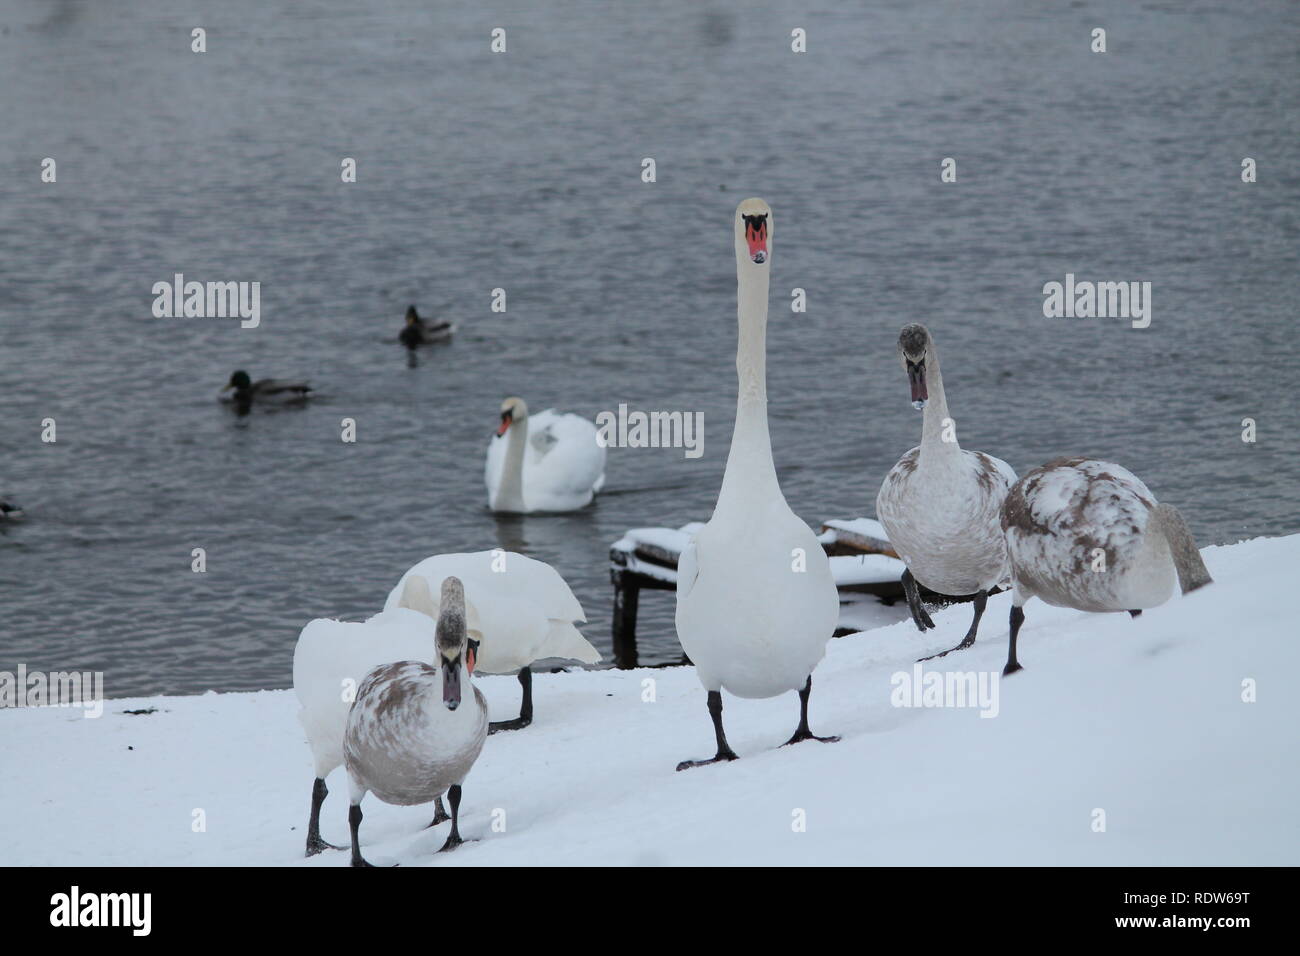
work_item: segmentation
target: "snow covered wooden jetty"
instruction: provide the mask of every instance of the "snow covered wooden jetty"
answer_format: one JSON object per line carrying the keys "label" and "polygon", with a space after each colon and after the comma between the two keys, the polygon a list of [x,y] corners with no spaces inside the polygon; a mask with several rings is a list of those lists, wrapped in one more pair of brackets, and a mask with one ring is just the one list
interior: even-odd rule
{"label": "snow covered wooden jetty", "polygon": [[[644,589],[675,591],[679,555],[702,523],[692,522],[678,528],[641,528],[629,530],[610,549],[611,579],[615,591],[612,630],[616,666],[636,667],[636,627],[640,591]],[[818,538],[830,559],[832,572],[842,596],[845,592],[873,595],[890,602],[903,597],[900,581],[904,566],[889,544],[882,526],[872,518],[830,520],[823,523]]]}

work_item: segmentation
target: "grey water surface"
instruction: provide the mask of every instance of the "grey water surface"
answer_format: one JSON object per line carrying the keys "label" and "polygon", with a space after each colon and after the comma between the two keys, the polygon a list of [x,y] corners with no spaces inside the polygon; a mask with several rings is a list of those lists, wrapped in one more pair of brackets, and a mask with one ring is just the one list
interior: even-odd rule
{"label": "grey water surface", "polygon": [[[432,552],[508,547],[554,564],[587,608],[590,640],[609,654],[608,546],[628,528],[707,520],[721,480],[734,412],[735,287],[731,216],[739,199],[760,194],[774,207],[769,389],[773,449],[786,499],[807,520],[870,514],[880,480],[921,429],[893,349],[900,325],[920,320],[934,332],[961,441],[1026,469],[1064,452],[1116,459],[1183,511],[1202,545],[1300,531],[1298,276],[1300,4],[1185,2],[608,3],[110,3],[3,0],[0,28],[0,491],[25,507],[26,519],[0,525],[0,668],[103,669],[109,696],[287,687],[297,631],[316,615],[360,619],[376,611],[405,568]],[[618,408],[704,412],[704,456],[691,461],[678,449],[611,449],[606,493],[588,510],[559,516],[493,517],[481,482],[485,449],[505,394],[588,416]],[[1043,317],[1044,283],[1077,279],[1151,281],[1152,323]],[[154,282],[186,279],[261,282],[261,322],[152,316]],[[234,416],[216,394],[236,367],[261,377],[309,377],[319,394],[307,407]],[[413,368],[395,340],[407,304],[460,325],[452,345],[424,350]],[[642,597],[641,661],[677,660],[671,594]],[[491,28],[506,28],[507,53],[489,52]],[[1258,183],[1241,182],[1242,158],[1258,161]],[[790,52],[793,28],[807,30],[808,53]],[[957,160],[957,183],[939,182],[944,157]],[[1107,29],[1108,53],[1088,49],[1096,26]],[[207,30],[207,53],[190,52],[193,27]],[[342,158],[357,160],[357,182],[340,182]],[[507,289],[507,313],[489,311],[495,287]],[[806,289],[807,312],[790,311],[791,289]],[[57,160],[57,183],[40,181],[43,158]],[[356,420],[357,443],[341,442],[341,419]],[[1257,442],[1241,441],[1243,418],[1257,421]],[[202,547],[208,571],[191,572],[191,550]],[[657,182],[641,181],[643,158],[656,160]],[[57,443],[40,441],[45,418],[56,420]]]}

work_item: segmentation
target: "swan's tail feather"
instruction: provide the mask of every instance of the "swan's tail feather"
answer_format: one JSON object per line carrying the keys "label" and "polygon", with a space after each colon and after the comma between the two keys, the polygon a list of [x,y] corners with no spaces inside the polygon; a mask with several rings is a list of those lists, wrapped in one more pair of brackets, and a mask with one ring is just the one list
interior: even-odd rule
{"label": "swan's tail feather", "polygon": [[552,619],[541,652],[537,656],[541,658],[549,657],[576,660],[586,664],[595,664],[601,660],[601,655],[582,635],[571,622]]}
{"label": "swan's tail feather", "polygon": [[1182,593],[1186,594],[1213,582],[1186,523],[1176,508],[1167,504],[1158,504],[1154,510],[1154,517],[1170,548]]}

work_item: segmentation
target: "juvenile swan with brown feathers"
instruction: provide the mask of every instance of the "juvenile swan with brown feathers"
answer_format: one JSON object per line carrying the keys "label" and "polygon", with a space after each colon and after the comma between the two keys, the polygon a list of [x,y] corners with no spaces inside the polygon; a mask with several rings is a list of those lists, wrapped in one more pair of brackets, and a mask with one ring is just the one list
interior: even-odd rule
{"label": "juvenile swan with brown feathers", "polygon": [[488,705],[472,679],[479,642],[469,636],[463,587],[458,577],[447,577],[442,583],[435,637],[436,667],[417,659],[385,664],[373,669],[362,682],[348,716],[343,749],[350,790],[349,822],[352,833],[352,866],[370,866],[360,852],[359,827],[362,818],[361,801],[371,791],[384,802],[397,805],[430,803],[447,792],[453,826],[441,851],[451,850],[463,842],[457,826],[462,784],[479,755],[488,732]]}
{"label": "juvenile swan with brown feathers", "polygon": [[1010,619],[1009,649],[1004,674],[1018,672],[1017,638],[1025,617],[1023,606],[1034,595],[1052,605],[1093,612],[1128,611],[1133,616],[1167,601],[1173,592],[1175,577],[1184,595],[1213,582],[1182,516],[1170,505],[1158,503],[1143,482],[1127,470],[1113,463],[1082,457],[1059,458],[1030,471],[1013,486],[1003,505],[1001,524],[1006,536],[1014,590]]}
{"label": "juvenile swan with brown feathers", "polygon": [[876,500],[876,512],[895,550],[906,566],[901,579],[913,619],[921,632],[935,626],[921,603],[917,583],[942,595],[974,595],[974,618],[962,642],[935,657],[973,645],[990,590],[1006,581],[1008,573],[1006,549],[1000,523],[1002,502],[1017,476],[1007,463],[984,453],[961,449],[949,413],[933,337],[923,325],[911,324],[901,329],[897,350],[910,384],[912,405],[923,412],[922,443],[905,454],[885,477]]}

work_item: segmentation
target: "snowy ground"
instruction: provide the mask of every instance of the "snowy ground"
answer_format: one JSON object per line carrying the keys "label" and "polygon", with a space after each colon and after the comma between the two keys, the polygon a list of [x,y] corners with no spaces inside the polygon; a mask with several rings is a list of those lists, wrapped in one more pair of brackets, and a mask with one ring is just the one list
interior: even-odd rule
{"label": "snowy ground", "polygon": [[[461,832],[476,842],[437,856],[448,825],[423,831],[430,809],[388,807],[369,797],[362,836],[370,861],[410,864],[1300,864],[1300,761],[1297,756],[1300,698],[1287,682],[1300,666],[1294,578],[1300,563],[1300,534],[1204,551],[1215,585],[1130,620],[1126,615],[1087,615],[1030,602],[1019,654],[1025,670],[1001,684],[996,718],[981,718],[979,710],[892,707],[891,674],[911,671],[914,657],[957,643],[971,611],[959,605],[934,614],[939,629],[922,636],[907,622],[833,641],[814,679],[812,729],[844,736],[842,742],[779,748],[797,722],[796,696],[764,701],[726,700],[725,720],[740,761],[674,773],[677,760],[712,755],[713,740],[702,691],[691,668],[538,675],[535,679],[536,720],[530,729],[491,737],[465,787]],[[6,821],[0,864],[139,865],[167,864],[343,866],[347,853],[301,858],[312,775],[291,691],[111,701],[100,720],[53,708],[0,711],[0,818]],[[934,663],[937,669],[999,671],[1005,656],[1009,596],[993,597],[977,646]],[[346,843],[346,782],[339,770],[322,815],[325,838]],[[518,684],[508,676],[480,679],[497,719],[517,713]],[[1257,703],[1241,700],[1246,679],[1257,681]],[[144,717],[120,713],[149,705],[160,710]],[[202,809],[207,830],[194,833],[194,811]],[[1105,811],[1105,832],[1093,831],[1096,809]],[[655,700],[642,702],[645,681],[654,681]],[[493,811],[505,821],[504,833],[492,830]]]}

